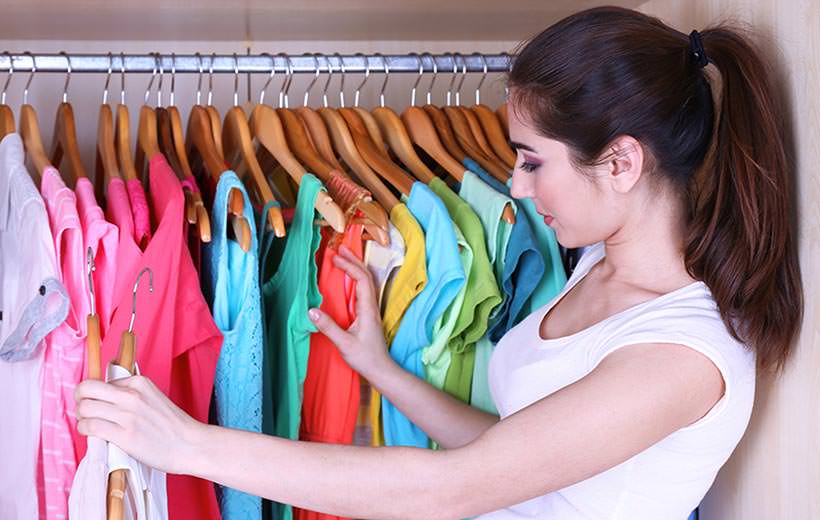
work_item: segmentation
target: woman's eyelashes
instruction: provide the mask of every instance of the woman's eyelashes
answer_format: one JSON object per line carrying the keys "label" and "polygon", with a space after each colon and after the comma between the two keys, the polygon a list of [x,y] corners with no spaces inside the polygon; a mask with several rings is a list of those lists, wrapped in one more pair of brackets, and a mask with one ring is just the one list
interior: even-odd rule
{"label": "woman's eyelashes", "polygon": [[522,158],[519,168],[520,169],[525,172],[530,173],[536,170],[541,164],[541,162],[535,161],[531,159],[524,155]]}

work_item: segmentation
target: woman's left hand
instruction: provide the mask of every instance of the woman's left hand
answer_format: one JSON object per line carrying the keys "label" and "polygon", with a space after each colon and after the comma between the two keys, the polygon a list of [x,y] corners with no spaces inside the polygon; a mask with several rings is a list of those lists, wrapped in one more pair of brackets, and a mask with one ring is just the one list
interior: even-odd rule
{"label": "woman's left hand", "polygon": [[98,437],[113,443],[137,460],[147,465],[169,473],[185,473],[193,458],[196,440],[206,425],[196,421],[178,407],[145,376],[132,376],[107,383],[94,380],[83,381],[77,387],[74,394],[77,405],[78,432],[84,435]]}

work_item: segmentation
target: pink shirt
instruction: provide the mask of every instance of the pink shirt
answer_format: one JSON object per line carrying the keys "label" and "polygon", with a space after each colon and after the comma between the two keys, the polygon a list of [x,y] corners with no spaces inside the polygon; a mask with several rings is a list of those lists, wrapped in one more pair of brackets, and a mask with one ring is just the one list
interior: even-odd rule
{"label": "pink shirt", "polygon": [[41,373],[45,352],[45,336],[64,320],[68,311],[68,297],[59,279],[48,215],[43,200],[25,168],[23,146],[18,134],[9,134],[0,141],[0,313],[0,435],[0,519],[38,518],[39,510],[37,491],[37,465],[40,440]]}
{"label": "pink shirt", "polygon": [[107,221],[95,198],[93,184],[86,178],[79,178],[75,187],[77,199],[77,209],[80,216],[83,229],[84,241],[84,252],[90,247],[94,256],[95,270],[92,275],[94,286],[96,311],[100,319],[102,337],[106,335],[113,310],[113,300],[115,276],[117,268],[116,262],[119,233],[118,227]]}
{"label": "pink shirt", "polygon": [[56,169],[49,167],[42,172],[41,192],[49,214],[58,269],[70,301],[67,319],[48,336],[43,371],[41,418],[41,440],[42,490],[41,517],[49,520],[65,518],[69,490],[77,464],[76,446],[81,440],[76,430],[75,404],[73,394],[76,384],[81,380],[85,357],[86,318],[90,310],[87,282],[82,226],[78,213],[75,193],[67,188]]}
{"label": "pink shirt", "polygon": [[[115,308],[110,331],[127,330],[131,316],[133,287],[138,272],[145,266],[152,268],[154,292],[148,292],[149,273],[143,275],[137,295],[137,310],[134,330],[136,337],[136,358],[142,372],[179,406],[199,421],[207,422],[211,394],[222,338],[200,289],[199,279],[187,247],[184,232],[184,196],[179,182],[162,155],[158,154],[150,160],[151,205],[157,226],[147,247],[141,254],[137,248],[123,246],[127,241],[122,230],[117,264],[118,270],[115,286]],[[220,518],[213,484],[188,476],[168,475],[168,502],[170,518]],[[102,362],[107,364],[117,355],[119,348],[119,333],[106,335],[102,348]],[[110,197],[112,183],[109,187],[109,202],[111,213],[123,203]]]}
{"label": "pink shirt", "polygon": [[140,181],[136,179],[128,179],[126,184],[134,225],[133,231],[135,240],[138,245],[145,247],[151,238],[151,228],[150,213],[146,197],[145,191]]}

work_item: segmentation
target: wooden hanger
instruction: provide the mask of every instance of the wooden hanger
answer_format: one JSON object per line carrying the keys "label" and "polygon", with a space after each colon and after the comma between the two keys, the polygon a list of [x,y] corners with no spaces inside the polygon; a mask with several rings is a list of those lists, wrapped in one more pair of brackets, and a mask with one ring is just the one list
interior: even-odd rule
{"label": "wooden hanger", "polygon": [[144,98],[144,103],[139,112],[138,123],[137,144],[135,158],[135,167],[138,179],[142,177],[147,166],[148,161],[155,155],[160,152],[157,130],[157,120],[155,111],[148,104],[151,88],[157,72],[156,61],[155,62],[154,70],[148,84]]}
{"label": "wooden hanger", "polygon": [[337,170],[344,169],[335,156],[328,131],[321,117],[316,111],[309,107],[300,107],[295,109],[297,115],[302,121],[307,131],[307,134],[320,157]]}
{"label": "wooden hanger", "polygon": [[121,179],[117,159],[114,136],[114,128],[113,115],[106,98],[99,111],[96,153],[95,176],[94,174],[96,196],[98,201],[104,200],[105,187],[112,178]]}
{"label": "wooden hanger", "polygon": [[505,137],[509,140],[509,127],[508,112],[507,103],[503,103],[498,108],[495,113],[498,120],[504,132]]}
{"label": "wooden hanger", "polygon": [[[300,163],[292,153],[288,145],[280,119],[275,109],[260,102],[254,108],[250,122],[253,136],[278,162],[299,186],[303,175],[307,173]],[[315,204],[315,209],[334,230],[340,233],[344,232],[346,225],[344,212],[331,198],[326,192],[319,192]]]}
{"label": "wooden hanger", "polygon": [[45,151],[42,140],[37,114],[34,108],[27,101],[29,87],[36,71],[36,66],[34,56],[29,52],[25,52],[30,56],[32,64],[31,73],[24,88],[23,101],[19,114],[20,132],[24,145],[27,158],[31,161],[33,167],[28,170],[36,186],[39,188],[41,183],[41,175],[46,168],[52,167],[51,163]]}
{"label": "wooden hanger", "polygon": [[125,63],[124,53],[121,53],[120,59],[121,67],[121,83],[120,102],[116,108],[116,125],[114,137],[119,169],[126,180],[133,180],[138,179],[133,158],[131,152],[130,125],[130,118],[128,108],[125,102]]}
{"label": "wooden hanger", "polygon": [[505,169],[495,161],[484,154],[480,149],[476,142],[472,132],[462,111],[457,107],[449,106],[444,108],[444,112],[452,126],[457,139],[467,155],[481,165],[481,167],[499,181],[505,184],[509,177]]}
{"label": "wooden hanger", "polygon": [[421,182],[428,183],[436,176],[417,155],[406,129],[398,115],[390,107],[376,107],[371,112],[390,148],[406,168]]}
{"label": "wooden hanger", "polygon": [[[384,184],[361,155],[347,126],[342,116],[332,108],[320,108],[319,112],[326,124],[332,138],[334,147],[344,160],[347,165],[354,171],[359,179],[382,205],[389,210],[396,206],[399,202],[395,196]],[[379,156],[378,152],[373,150],[374,155]]]}
{"label": "wooden hanger", "polygon": [[408,174],[389,159],[385,154],[381,153],[377,144],[373,142],[368,133],[364,122],[356,109],[342,108],[337,111],[344,118],[354,142],[362,157],[370,167],[399,191],[406,196],[410,195],[414,181]]}
{"label": "wooden hanger", "polygon": [[15,124],[13,111],[6,103],[6,92],[11,80],[14,71],[11,54],[7,51],[5,51],[9,64],[8,75],[1,94],[0,95],[0,139],[4,138],[7,135],[15,132]]}
{"label": "wooden hanger", "polygon": [[[344,173],[340,170],[336,170],[321,158],[312,147],[303,126],[295,113],[287,109],[282,108],[276,110],[282,123],[286,139],[289,147],[299,161],[319,177],[323,182],[327,183],[332,175]],[[384,211],[369,203],[365,202],[359,205],[359,209],[378,227],[380,231],[374,231],[378,236],[381,243],[388,234],[388,219]]]}
{"label": "wooden hanger", "polygon": [[410,106],[402,113],[401,118],[413,142],[417,145],[459,182],[462,180],[465,168],[462,163],[451,156],[442,144],[430,118],[424,110],[418,107]]}
{"label": "wooden hanger", "polygon": [[388,148],[380,129],[379,126],[371,112],[359,107],[354,107],[351,109],[358,114],[365,126],[367,132],[371,140],[376,146],[378,151],[386,157],[388,156],[387,152]]}
{"label": "wooden hanger", "polygon": [[509,170],[513,169],[516,161],[516,154],[509,145],[503,128],[500,124],[498,119],[491,109],[485,105],[481,104],[477,104],[470,108],[477,118],[480,124],[483,129],[489,143],[496,155]]}
{"label": "wooden hanger", "polygon": [[[145,267],[138,274],[134,287],[133,295],[132,318],[129,328],[122,333],[118,355],[112,362],[124,368],[131,374],[135,374],[136,360],[136,337],[133,330],[136,314],[137,291],[141,276],[147,271],[149,275],[149,291],[153,293],[153,273],[149,267]],[[127,487],[127,470],[113,470],[109,475],[108,481],[107,504],[107,520],[123,520],[125,511],[124,500]]]}
{"label": "wooden hanger", "polygon": [[467,155],[456,138],[449,121],[442,108],[429,104],[422,108],[427,114],[433,124],[444,147],[451,156],[463,166],[463,162]]}
{"label": "wooden hanger", "polygon": [[[254,151],[252,138],[246,114],[238,104],[238,63],[236,54],[234,54],[235,65],[234,106],[227,111],[222,132],[222,138],[228,161],[235,168],[242,163],[250,172],[252,183],[256,190],[259,201],[264,205],[274,200],[274,196],[258,162]],[[284,222],[279,205],[270,207],[267,217],[267,222],[277,237],[284,237],[286,232]],[[232,190],[237,193],[242,194],[237,190]]]}
{"label": "wooden hanger", "polygon": [[95,269],[93,252],[91,247],[87,247],[86,259],[89,295],[91,309],[90,313],[87,317],[87,334],[86,339],[87,355],[88,379],[98,380],[102,380],[101,361],[101,341],[99,317],[96,312],[96,304],[94,286],[92,273]]}
{"label": "wooden hanger", "polygon": [[67,91],[70,79],[71,71],[70,59],[65,52],[60,52],[66,57],[67,65],[67,72],[63,95],[63,100],[58,107],[54,127],[51,156],[51,163],[59,169],[63,158],[67,159],[69,168],[63,168],[61,174],[69,187],[73,189],[79,177],[88,177],[85,169],[82,163],[76,135],[75,121],[71,104],[67,102]]}

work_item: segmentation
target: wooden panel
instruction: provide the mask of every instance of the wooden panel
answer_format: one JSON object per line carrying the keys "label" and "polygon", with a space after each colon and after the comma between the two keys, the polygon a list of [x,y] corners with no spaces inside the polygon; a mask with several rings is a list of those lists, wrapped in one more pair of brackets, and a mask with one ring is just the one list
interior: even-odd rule
{"label": "wooden panel", "polygon": [[700,30],[719,19],[730,18],[749,24],[758,34],[757,38],[777,65],[776,81],[784,102],[794,160],[796,164],[799,237],[799,250],[806,303],[805,316],[800,337],[793,356],[780,378],[759,378],[756,402],[751,423],[743,440],[720,474],[701,507],[701,518],[705,520],[763,520],[780,519],[799,520],[820,518],[820,348],[820,307],[817,302],[820,291],[820,201],[820,111],[818,101],[820,78],[820,3],[812,0],[652,0],[640,8],[645,12],[659,16],[682,31]]}
{"label": "wooden panel", "polygon": [[3,3],[0,19],[0,34],[6,39],[201,40],[365,40],[370,39],[409,40],[418,39],[441,40],[519,40],[542,30],[552,22],[576,10],[606,4],[637,6],[642,0],[576,0],[572,1],[510,0],[499,2],[491,0],[415,0],[410,2],[403,0],[315,0],[300,3],[265,0],[249,0],[242,2],[226,2],[222,0],[95,0],[8,0]]}

